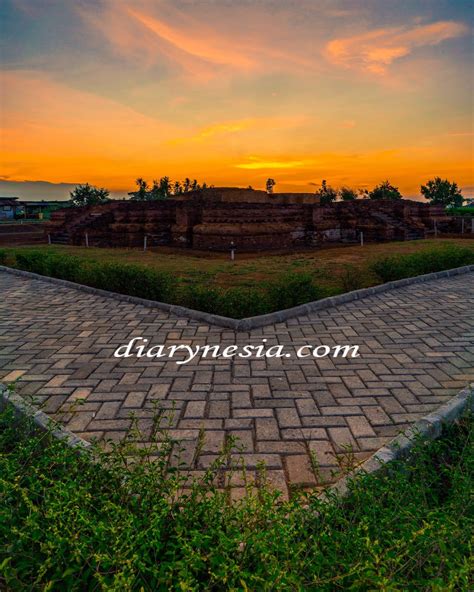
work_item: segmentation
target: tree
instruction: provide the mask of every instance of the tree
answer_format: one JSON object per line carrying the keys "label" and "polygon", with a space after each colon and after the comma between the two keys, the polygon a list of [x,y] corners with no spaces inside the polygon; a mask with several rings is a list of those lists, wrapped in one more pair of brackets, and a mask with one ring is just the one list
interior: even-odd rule
{"label": "tree", "polygon": [[426,185],[421,185],[421,193],[425,199],[429,200],[432,205],[442,205],[446,207],[461,207],[464,200],[461,191],[455,182],[452,183],[446,179],[442,180],[439,176],[426,182]]}
{"label": "tree", "polygon": [[70,200],[73,206],[78,207],[101,204],[109,202],[109,191],[104,188],[98,188],[87,183],[84,185],[77,185],[74,190],[70,192]]}
{"label": "tree", "polygon": [[132,201],[154,201],[166,199],[172,196],[179,195],[193,191],[208,189],[206,183],[202,183],[202,187],[195,178],[192,182],[188,177],[183,182],[177,181],[172,182],[168,176],[164,176],[158,180],[154,180],[151,188],[144,179],[138,178],[136,181],[138,188],[137,190],[129,193],[130,197]]}
{"label": "tree", "polygon": [[337,197],[337,191],[327,184],[326,180],[323,180],[320,189],[315,194],[319,196],[321,205],[325,205],[331,203],[335,201]]}
{"label": "tree", "polygon": [[344,186],[340,188],[339,193],[340,196],[342,201],[349,201],[356,200],[357,198],[357,191],[349,187]]}
{"label": "tree", "polygon": [[275,180],[271,178],[268,178],[266,182],[266,190],[268,194],[272,194],[273,192],[273,188],[276,184]]}
{"label": "tree", "polygon": [[391,183],[387,180],[373,188],[372,191],[368,192],[368,197],[371,199],[384,199],[393,200],[402,199],[402,196],[398,188],[390,184]]}

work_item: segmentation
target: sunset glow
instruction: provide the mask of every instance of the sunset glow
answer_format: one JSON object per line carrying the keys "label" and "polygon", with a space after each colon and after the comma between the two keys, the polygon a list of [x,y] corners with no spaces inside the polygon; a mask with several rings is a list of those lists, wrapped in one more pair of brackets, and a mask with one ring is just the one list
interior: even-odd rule
{"label": "sunset glow", "polygon": [[[107,187],[120,197],[132,189],[136,178],[189,177],[215,185],[240,185],[263,189],[268,176],[277,180],[276,191],[311,191],[325,178],[333,186],[370,187],[388,177],[406,196],[419,197],[420,184],[437,175],[457,181],[466,197],[473,194],[470,59],[471,24],[468,2],[416,1],[409,3],[382,1],[266,0],[223,2],[172,0],[6,0],[1,9],[4,24],[2,86],[0,194],[34,198],[35,184],[17,185],[22,181],[74,184],[87,182]],[[38,197],[45,197],[45,186],[38,185]]]}

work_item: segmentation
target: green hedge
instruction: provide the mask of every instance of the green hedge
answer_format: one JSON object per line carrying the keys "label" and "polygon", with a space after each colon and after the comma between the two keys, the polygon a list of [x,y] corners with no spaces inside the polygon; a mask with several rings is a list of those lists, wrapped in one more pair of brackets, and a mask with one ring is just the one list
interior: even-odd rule
{"label": "green hedge", "polygon": [[157,271],[137,265],[114,263],[103,263],[73,256],[33,249],[13,252],[14,257],[13,266],[28,271],[59,278],[118,293],[180,305],[210,313],[236,318],[241,318],[263,314],[321,298],[324,294],[314,285],[311,275],[297,273],[285,274],[274,283],[266,284],[260,288],[244,288],[240,287],[223,289],[202,285],[186,285],[179,281],[170,273]]}
{"label": "green hedge", "polygon": [[370,268],[377,277],[384,282],[392,281],[400,279],[444,270],[463,266],[465,265],[474,264],[474,252],[471,248],[452,245],[441,247],[410,254],[389,256],[375,260],[370,264]]}
{"label": "green hedge", "polygon": [[28,271],[59,278],[93,287],[123,294],[161,301],[169,301],[176,289],[177,281],[172,274],[153,270],[148,268],[135,265],[124,264],[103,263],[55,253],[48,253],[44,251],[24,251],[15,253],[15,267]]}
{"label": "green hedge", "polygon": [[[175,304],[206,312],[234,318],[243,318],[285,309],[338,293],[362,288],[361,270],[351,265],[346,265],[340,278],[341,288],[323,289],[316,285],[311,274],[299,272],[285,273],[271,283],[267,282],[258,287],[238,287],[226,289],[200,284],[186,284],[171,273],[159,271],[138,265],[115,263],[106,263],[39,249],[23,249],[10,251],[0,251],[0,264],[7,263],[15,267],[40,274],[63,279],[98,288],[128,295]],[[369,267],[373,274],[382,282],[390,281],[474,263],[474,251],[466,247],[451,245],[410,254],[384,257],[372,262]]]}
{"label": "green hedge", "polygon": [[472,555],[474,467],[472,418],[446,430],[441,440],[417,445],[410,463],[394,462],[384,474],[363,477],[352,484],[350,497],[343,502],[334,499],[328,502],[308,493],[282,503],[263,483],[257,493],[232,504],[215,487],[218,463],[199,481],[190,486],[188,494],[176,501],[183,481],[162,456],[148,457],[142,442],[137,462],[127,462],[133,452],[131,442],[118,445],[94,466],[56,440],[50,442],[31,432],[31,425],[8,410],[0,413],[0,589],[13,590],[83,591],[87,590],[124,592],[148,590],[179,591],[238,590],[331,592],[337,590],[428,590],[433,591],[468,590]]}

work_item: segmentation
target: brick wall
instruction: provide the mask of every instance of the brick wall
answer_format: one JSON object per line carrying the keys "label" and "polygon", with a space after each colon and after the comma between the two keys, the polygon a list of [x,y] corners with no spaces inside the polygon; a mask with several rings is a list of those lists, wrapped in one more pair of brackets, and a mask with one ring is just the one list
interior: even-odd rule
{"label": "brick wall", "polygon": [[241,250],[261,250],[319,245],[328,242],[355,242],[363,231],[365,240],[380,241],[420,238],[434,226],[434,220],[448,220],[442,208],[408,200],[392,201],[387,200],[340,202],[322,206],[313,194],[279,194],[269,195],[261,191],[237,189],[217,189],[204,192],[196,192],[168,200],[142,203],[126,201],[117,201],[99,206],[65,209],[54,212],[47,232],[64,232],[71,244],[83,244],[86,231],[90,245],[107,246],[141,246],[146,233],[150,245],[166,244],[205,250],[227,250],[232,242]]}

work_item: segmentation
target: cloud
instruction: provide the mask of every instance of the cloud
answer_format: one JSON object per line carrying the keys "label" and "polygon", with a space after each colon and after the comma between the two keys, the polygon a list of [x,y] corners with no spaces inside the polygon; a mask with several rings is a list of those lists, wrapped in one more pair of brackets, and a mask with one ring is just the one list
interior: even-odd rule
{"label": "cloud", "polygon": [[191,36],[188,31],[173,26],[159,19],[129,8],[127,13],[160,38],[174,48],[192,57],[219,65],[229,65],[237,69],[249,70],[255,66],[255,60],[239,50],[235,50],[233,44],[229,43],[228,39],[223,39],[216,35],[209,35],[210,31],[205,31],[204,35],[197,29]]}
{"label": "cloud", "polygon": [[[314,35],[307,27],[304,34],[297,37],[295,31],[288,27],[288,10],[275,11],[270,20],[261,6],[243,6],[228,4],[206,14],[206,6],[199,10],[194,7],[180,7],[178,3],[159,1],[104,0],[100,5],[78,4],[76,10],[87,25],[98,32],[115,51],[142,68],[148,69],[158,65],[165,68],[164,77],[184,77],[194,82],[202,83],[214,79],[232,75],[244,75],[274,72],[291,67],[293,72],[314,72],[318,70],[320,60],[315,60]],[[245,19],[245,27],[241,25],[243,14]]]}
{"label": "cloud", "polygon": [[308,120],[303,116],[296,116],[290,117],[276,116],[274,117],[252,117],[235,120],[231,120],[217,123],[201,128],[197,130],[189,136],[173,139],[168,142],[170,144],[181,144],[189,142],[201,142],[213,137],[250,131],[263,132],[269,132],[273,130],[290,129],[303,124]]}
{"label": "cloud", "polygon": [[289,169],[298,168],[310,164],[310,161],[300,160],[284,160],[280,161],[274,160],[261,160],[257,157],[249,157],[253,162],[244,163],[235,165],[236,168],[243,169],[253,170],[266,169],[270,170],[275,169]]}
{"label": "cloud", "polygon": [[330,62],[344,68],[364,71],[380,75],[385,74],[388,67],[395,61],[412,53],[416,48],[436,45],[448,39],[460,37],[468,33],[469,29],[464,23],[449,21],[439,21],[434,23],[409,27],[382,28],[359,35],[332,40],[325,46],[325,55]]}

